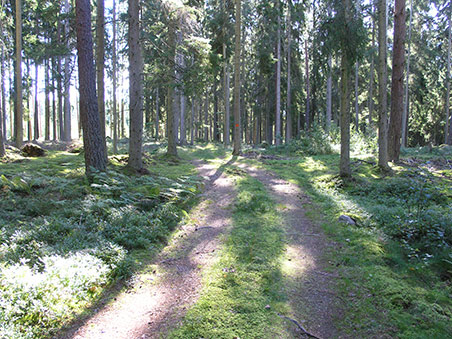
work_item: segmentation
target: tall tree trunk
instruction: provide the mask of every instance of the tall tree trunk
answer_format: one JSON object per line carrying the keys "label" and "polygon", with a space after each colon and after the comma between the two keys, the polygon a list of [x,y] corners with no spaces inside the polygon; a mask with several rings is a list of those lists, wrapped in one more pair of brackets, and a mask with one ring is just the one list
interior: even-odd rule
{"label": "tall tree trunk", "polygon": [[[186,127],[185,122],[186,116],[185,118],[186,112],[186,97],[184,92],[185,90],[184,85],[182,80],[181,79],[180,100],[180,144],[185,146],[186,142]],[[184,56],[182,53],[180,56],[180,63],[181,69],[185,69],[185,61]]]}
{"label": "tall tree trunk", "polygon": [[186,141],[186,130],[185,119],[186,119],[185,115],[186,111],[186,97],[182,88],[182,90],[180,94],[180,144],[184,146],[187,142]]}
{"label": "tall tree trunk", "polygon": [[217,84],[216,77],[215,75],[213,92],[214,96],[214,107],[213,126],[213,138],[215,142],[219,142],[220,140],[220,134],[218,126],[218,97]]}
{"label": "tall tree trunk", "polygon": [[196,118],[195,107],[196,104],[193,97],[191,100],[191,110],[190,129],[190,144],[193,145],[194,143],[195,130],[195,126],[196,122],[195,121]]}
{"label": "tall tree trunk", "polygon": [[[57,84],[58,106],[58,122],[59,132],[58,134],[59,140],[64,140],[64,129],[63,106],[63,88],[62,79],[63,81],[62,72],[62,59],[59,55],[57,58]],[[58,22],[57,27],[57,38],[59,43],[62,43],[61,22]]]}
{"label": "tall tree trunk", "polygon": [[275,111],[276,121],[275,142],[277,146],[281,144],[281,114],[280,110],[281,102],[281,40],[280,33],[281,29],[280,12],[280,4],[279,0],[278,0],[276,4],[277,8],[277,35],[276,58],[277,58],[276,63],[276,113]]}
{"label": "tall tree trunk", "polygon": [[46,60],[44,65],[45,79],[45,140],[50,140],[50,91],[49,66],[50,60]]}
{"label": "tall tree trunk", "polygon": [[145,87],[144,92],[144,124],[145,132],[149,135],[151,136],[152,134],[151,119],[152,121],[151,112],[151,104],[152,106],[151,98],[150,89]]}
{"label": "tall tree trunk", "polygon": [[125,106],[124,99],[121,99],[121,115],[120,132],[121,138],[125,138],[126,137],[125,128]]}
{"label": "tall tree trunk", "polygon": [[374,72],[375,67],[374,65],[375,35],[375,22],[374,15],[375,13],[374,4],[372,4],[373,11],[372,20],[372,49],[371,53],[370,72],[369,86],[368,97],[368,106],[369,112],[368,121],[368,125],[369,131],[372,127],[373,114],[374,106],[374,97],[373,99],[374,93],[373,94],[374,84]]}
{"label": "tall tree trunk", "polygon": [[34,106],[34,140],[38,140],[40,136],[39,127],[39,113],[38,92],[38,65],[39,64],[35,63],[35,85]]}
{"label": "tall tree trunk", "polygon": [[[410,14],[408,34],[408,46],[407,59],[406,70],[405,91],[404,102],[402,118],[402,134],[401,138],[402,146],[406,147],[407,143],[408,121],[409,99],[408,92],[409,94],[409,83],[410,67],[411,45],[411,38],[412,22],[413,0],[410,0]],[[450,50],[448,59],[450,65]],[[450,37],[449,38],[449,47],[450,45]],[[450,21],[449,26],[450,28]],[[449,35],[450,36],[450,32]]]}
{"label": "tall tree trunk", "polygon": [[288,38],[287,49],[287,88],[286,111],[286,143],[288,144],[292,138],[292,123],[291,102],[292,104],[291,95],[291,37],[291,32],[292,28],[291,19],[291,4],[290,0],[288,0],[287,26],[287,34]]}
{"label": "tall tree trunk", "polygon": [[5,156],[6,152],[5,154],[4,140],[3,127],[5,123],[3,117],[4,117],[3,112],[3,101],[4,99],[1,95],[0,97],[1,102],[0,105],[0,158]]}
{"label": "tall tree trunk", "polygon": [[305,130],[308,131],[310,127],[310,86],[309,65],[309,61],[308,46],[307,37],[305,40],[305,63],[306,83],[306,103],[305,124]]}
{"label": "tall tree trunk", "polygon": [[450,113],[450,96],[451,64],[451,43],[452,33],[451,26],[452,6],[449,4],[448,27],[448,56],[447,63],[446,86],[446,104],[445,102],[446,110],[446,117],[445,132],[446,140],[445,140],[447,144],[452,145],[452,117]]}
{"label": "tall tree trunk", "polygon": [[56,62],[54,58],[52,58],[52,119],[53,137],[53,141],[56,141],[58,137],[57,128],[57,94],[59,99],[59,94],[57,93],[56,95],[55,90],[55,80],[56,74],[55,70],[56,66]]}
{"label": "tall tree trunk", "polygon": [[[71,71],[70,65],[71,59],[70,53],[65,56],[64,81],[64,141],[71,141],[72,137],[71,132],[71,112],[70,93]],[[64,24],[64,34],[66,42],[66,47],[68,51],[70,49],[69,42],[69,20],[68,18]],[[69,2],[68,0],[65,0],[65,13],[70,13]]]}
{"label": "tall tree trunk", "polygon": [[[5,80],[5,69],[4,60],[5,56],[4,51],[4,46],[2,45],[0,53],[0,59],[1,57],[0,64],[0,71],[1,81],[0,85],[1,97],[2,104],[1,105],[2,114],[3,126],[2,125],[3,131],[2,129],[3,140],[7,140],[7,131],[6,127],[7,123],[6,116],[6,101]],[[3,32],[3,28],[1,31]]]}
{"label": "tall tree trunk", "polygon": [[[3,67],[4,63],[4,53],[3,44],[2,44],[0,54],[1,79],[0,80],[0,102],[1,100],[0,107],[0,157],[4,157],[6,153],[5,152],[4,142],[6,139],[5,133],[6,135],[5,124],[6,126],[5,111],[6,107],[5,103],[4,82],[4,71]],[[3,29],[2,22],[0,19],[0,34],[3,34]]]}
{"label": "tall tree trunk", "polygon": [[394,31],[394,38],[392,66],[392,79],[391,102],[391,114],[389,130],[388,153],[389,159],[395,162],[399,162],[400,153],[402,124],[403,100],[403,86],[405,62],[405,44],[406,26],[405,19],[406,15],[405,4],[405,0],[395,0]]}
{"label": "tall tree trunk", "polygon": [[[350,79],[351,63],[349,59],[347,50],[342,45],[341,58],[341,90],[340,113],[341,143],[340,166],[340,176],[346,178],[351,177],[350,162],[350,88]],[[350,0],[342,0],[345,22],[344,21],[345,30],[350,23]]]}
{"label": "tall tree trunk", "polygon": [[159,140],[159,127],[160,121],[159,123],[160,115],[160,100],[159,93],[159,89],[157,86],[156,93],[156,104],[155,102],[156,107],[155,124],[155,139],[156,141]]}
{"label": "tall tree trunk", "polygon": [[209,99],[209,93],[207,87],[206,89],[205,98],[204,117],[204,141],[209,141],[209,128],[208,117]]}
{"label": "tall tree trunk", "polygon": [[378,79],[379,101],[379,121],[378,140],[379,146],[378,165],[382,171],[389,171],[388,158],[388,151],[387,147],[388,143],[388,129],[387,106],[387,19],[386,21],[387,13],[387,9],[386,0],[378,0],[378,43],[379,47],[378,64]]}
{"label": "tall tree trunk", "polygon": [[328,58],[328,75],[327,79],[326,100],[326,124],[325,122],[326,131],[329,131],[331,126],[332,114],[332,59],[331,54]]}
{"label": "tall tree trunk", "polygon": [[103,172],[106,168],[106,150],[100,134],[101,130],[99,115],[97,104],[95,80],[93,75],[95,71],[93,61],[93,46],[91,30],[91,13],[89,0],[76,0],[76,22],[77,42],[80,98],[80,112],[83,129],[83,135],[86,173],[89,177],[92,167]]}
{"label": "tall tree trunk", "polygon": [[350,88],[349,84],[350,80],[350,66],[346,56],[343,53],[341,63],[341,90],[340,113],[341,142],[340,171],[340,177],[351,177],[350,162],[350,94]]}
{"label": "tall tree trunk", "polygon": [[26,123],[27,127],[27,141],[31,141],[32,136],[31,115],[31,110],[30,99],[32,91],[32,81],[30,69],[30,60],[26,58],[26,72],[25,77],[27,85],[26,86],[25,90],[26,104],[26,108],[27,108],[24,113],[24,119]]}
{"label": "tall tree trunk", "polygon": [[16,92],[15,127],[14,135],[15,139],[16,146],[19,148],[23,145],[23,118],[22,77],[22,10],[21,6],[22,2],[21,0],[16,0],[16,19],[15,23],[16,33],[16,57],[15,78]]}
{"label": "tall tree trunk", "polygon": [[116,0],[113,0],[113,4],[112,15],[113,15],[112,22],[113,29],[112,50],[112,62],[113,72],[112,76],[113,90],[113,111],[112,109],[113,117],[113,152],[115,155],[118,151],[117,143],[118,145],[118,123],[117,100],[117,64],[116,41]]}
{"label": "tall tree trunk", "polygon": [[[224,104],[225,108],[224,127],[224,134],[223,139],[225,147],[226,146],[230,144],[230,73],[228,65],[227,59],[225,60],[224,71]],[[223,47],[223,52],[226,59],[226,44],[224,44]]]}
{"label": "tall tree trunk", "polygon": [[240,114],[240,77],[241,45],[241,0],[235,0],[236,17],[235,28],[235,43],[234,66],[234,134],[233,155],[239,155],[241,150],[241,137]]}
{"label": "tall tree trunk", "polygon": [[96,23],[96,65],[97,83],[97,87],[98,103],[101,127],[101,136],[104,142],[106,148],[106,143],[105,102],[105,86],[104,82],[105,56],[105,11],[104,0],[97,0]]}
{"label": "tall tree trunk", "polygon": [[[175,122],[174,101],[174,85],[173,87],[175,76],[175,68],[170,66],[169,68],[168,81],[170,84],[167,91],[167,129],[168,141],[167,154],[170,155],[177,156],[177,126]],[[168,61],[169,65],[175,65],[174,61],[176,56],[176,40],[175,23],[173,19],[169,24],[168,31],[168,44],[169,50]]]}
{"label": "tall tree trunk", "polygon": [[357,61],[355,65],[355,132],[359,132],[359,62]]}
{"label": "tall tree trunk", "polygon": [[129,38],[129,119],[130,123],[129,130],[129,157],[128,166],[136,171],[142,170],[142,148],[143,126],[143,114],[142,110],[143,106],[143,91],[142,84],[143,62],[142,53],[140,43],[140,28],[139,5],[139,0],[128,0]]}

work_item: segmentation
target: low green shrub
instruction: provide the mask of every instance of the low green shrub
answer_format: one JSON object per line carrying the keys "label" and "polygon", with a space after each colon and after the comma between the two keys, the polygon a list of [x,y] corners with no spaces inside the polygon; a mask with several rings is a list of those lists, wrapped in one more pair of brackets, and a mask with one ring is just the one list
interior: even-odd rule
{"label": "low green shrub", "polygon": [[106,286],[118,279],[126,279],[131,276],[136,265],[135,254],[142,250],[150,250],[166,239],[174,226],[187,213],[183,210],[195,195],[199,186],[199,179],[188,175],[192,165],[179,159],[180,166],[169,166],[162,160],[159,164],[159,173],[141,176],[129,175],[120,167],[110,166],[107,172],[95,172],[91,183],[86,180],[83,173],[83,158],[78,154],[69,155],[51,151],[46,163],[39,159],[34,159],[20,167],[1,164],[0,203],[0,337],[15,338],[32,338],[48,336],[94,301]]}

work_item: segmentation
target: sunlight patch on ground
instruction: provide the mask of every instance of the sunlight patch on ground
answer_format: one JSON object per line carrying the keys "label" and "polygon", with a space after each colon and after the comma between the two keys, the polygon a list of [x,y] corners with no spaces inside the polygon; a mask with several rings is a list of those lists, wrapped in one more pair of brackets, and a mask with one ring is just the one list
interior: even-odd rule
{"label": "sunlight patch on ground", "polygon": [[308,268],[312,268],[315,264],[312,257],[307,253],[303,251],[303,247],[298,246],[298,247],[289,244],[286,248],[286,254],[282,262],[281,270],[284,275],[292,278],[296,278],[300,277],[305,273]]}

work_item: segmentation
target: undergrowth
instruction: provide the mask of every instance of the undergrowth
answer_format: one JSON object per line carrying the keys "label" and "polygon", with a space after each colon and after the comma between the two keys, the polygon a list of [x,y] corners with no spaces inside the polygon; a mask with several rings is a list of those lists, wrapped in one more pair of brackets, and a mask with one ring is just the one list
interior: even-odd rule
{"label": "undergrowth", "polygon": [[254,338],[287,337],[284,325],[275,311],[283,313],[286,307],[284,297],[280,289],[281,280],[280,261],[284,250],[283,231],[280,226],[282,222],[273,202],[261,183],[230,166],[227,172],[237,178],[238,196],[235,201],[233,215],[233,226],[221,252],[219,260],[204,276],[204,288],[201,296],[195,306],[188,311],[182,326],[171,333],[170,338]]}
{"label": "undergrowth", "polygon": [[[345,182],[338,177],[338,156],[334,155],[293,158],[286,160],[265,160],[265,167],[276,172],[284,178],[295,182],[307,191],[315,203],[308,213],[311,218],[321,220],[325,229],[340,244],[337,253],[330,258],[331,263],[337,266],[342,277],[339,282],[348,312],[339,325],[353,337],[445,338],[452,334],[452,303],[450,297],[452,293],[452,196],[451,192],[452,182],[447,160],[425,158],[425,152],[423,160],[404,159],[401,166],[393,166],[394,176],[383,176],[374,165],[375,161],[371,158],[352,159],[353,181]],[[340,214],[348,214],[357,222],[355,226],[342,224],[337,221]]]}
{"label": "undergrowth", "polygon": [[129,277],[138,266],[137,259],[144,250],[150,253],[162,243],[185,212],[198,189],[199,181],[194,175],[193,165],[180,159],[176,165],[157,157],[146,157],[151,175],[132,176],[122,167],[124,156],[111,157],[112,163],[106,173],[94,173],[92,182],[88,183],[84,176],[83,156],[61,152],[49,152],[49,156],[44,159],[25,159],[20,163],[0,163],[0,338],[32,338],[49,336],[65,323],[81,312],[101,295],[112,282]]}

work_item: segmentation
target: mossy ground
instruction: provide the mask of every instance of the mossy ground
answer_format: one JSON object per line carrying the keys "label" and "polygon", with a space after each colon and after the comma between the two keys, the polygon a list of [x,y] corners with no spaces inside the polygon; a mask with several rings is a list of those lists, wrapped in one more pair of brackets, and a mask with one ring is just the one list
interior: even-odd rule
{"label": "mossy ground", "polygon": [[57,151],[49,151],[45,158],[23,158],[18,155],[0,163],[0,238],[2,244],[0,248],[0,308],[0,336],[11,338],[45,337],[53,334],[59,328],[87,310],[99,298],[108,294],[113,283],[127,279],[145,267],[170,236],[175,226],[195,202],[201,181],[197,178],[194,166],[186,159],[166,159],[157,152],[145,155],[144,162],[151,174],[142,176],[131,175],[125,168],[127,157],[123,155],[112,156],[106,173],[95,173],[91,183],[85,179],[83,155]]}
{"label": "mossy ground", "polygon": [[[368,156],[352,158],[353,181],[345,182],[337,177],[339,158],[338,154],[318,156],[295,157],[288,160],[265,160],[262,166],[297,184],[309,194],[313,204],[306,206],[310,218],[321,221],[326,231],[340,246],[329,259],[341,273],[339,284],[347,312],[339,326],[352,336],[359,337],[442,338],[448,338],[452,332],[452,293],[451,280],[452,266],[448,259],[451,255],[452,226],[451,193],[452,181],[439,170],[429,168],[429,161],[435,161],[434,156],[426,157],[415,167],[393,166],[393,176],[383,176],[372,163],[376,160]],[[358,223],[354,226],[342,224],[337,221],[340,214],[351,215]]]}
{"label": "mossy ground", "polygon": [[281,259],[284,255],[285,244],[281,218],[274,203],[260,182],[244,174],[242,170],[230,165],[224,171],[236,179],[236,187],[238,195],[233,207],[233,223],[230,233],[226,236],[219,260],[204,276],[204,288],[197,304],[187,312],[183,326],[171,333],[170,338],[252,338],[289,337],[285,325],[276,312],[284,313],[287,308],[285,297],[282,291]]}

